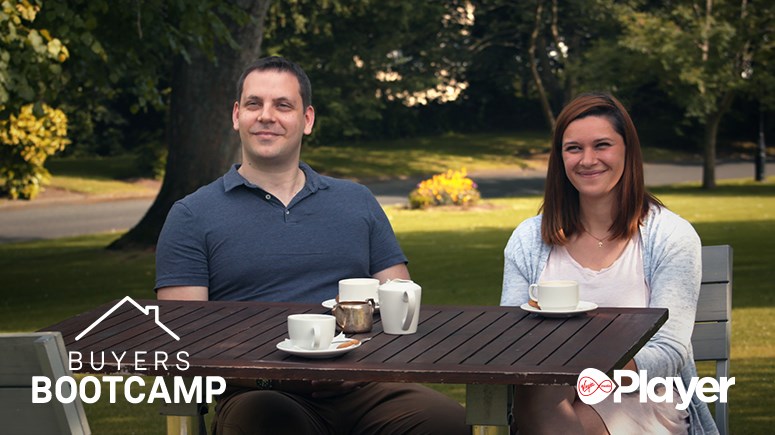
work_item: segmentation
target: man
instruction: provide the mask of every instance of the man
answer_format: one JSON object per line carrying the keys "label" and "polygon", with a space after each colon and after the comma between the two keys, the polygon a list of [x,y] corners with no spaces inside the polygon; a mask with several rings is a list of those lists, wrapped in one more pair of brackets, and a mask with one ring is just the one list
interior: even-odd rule
{"label": "man", "polygon": [[[222,177],[176,203],[168,215],[157,246],[157,268],[156,289],[158,299],[294,301],[319,303],[337,296],[339,279],[368,276],[380,279],[410,278],[404,257],[385,214],[368,189],[355,183],[321,176],[299,160],[302,137],[312,132],[315,117],[309,79],[299,66],[281,57],[268,57],[251,64],[240,77],[232,114],[233,128],[240,133],[243,165],[236,165]],[[368,383],[364,384],[253,380],[232,383],[216,407],[215,434],[284,433],[467,433],[462,406],[442,394],[415,384]]]}

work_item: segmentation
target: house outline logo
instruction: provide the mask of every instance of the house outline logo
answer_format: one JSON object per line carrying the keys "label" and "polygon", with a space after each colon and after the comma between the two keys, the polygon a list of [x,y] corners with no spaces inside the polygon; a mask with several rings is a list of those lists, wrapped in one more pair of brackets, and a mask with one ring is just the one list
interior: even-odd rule
{"label": "house outline logo", "polygon": [[125,303],[128,302],[132,304],[146,316],[153,312],[154,316],[153,321],[168,334],[173,337],[176,341],[180,341],[180,337],[162,323],[159,319],[159,306],[155,305],[148,305],[143,307],[130,297],[126,295],[122,300],[117,303],[110,309],[74,338],[78,341],[100,323],[114,312]]}

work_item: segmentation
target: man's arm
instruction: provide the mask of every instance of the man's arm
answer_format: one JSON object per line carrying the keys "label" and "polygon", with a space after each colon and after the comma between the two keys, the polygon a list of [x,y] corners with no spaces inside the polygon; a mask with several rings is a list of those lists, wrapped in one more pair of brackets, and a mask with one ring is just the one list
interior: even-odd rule
{"label": "man's arm", "polygon": [[176,286],[172,287],[165,287],[157,289],[157,300],[182,300],[205,301],[209,300],[208,293],[208,288],[203,286]]}
{"label": "man's arm", "polygon": [[405,263],[400,263],[395,265],[374,274],[372,277],[378,279],[382,284],[388,280],[397,279],[404,279],[408,280],[411,279],[409,273],[408,269]]}

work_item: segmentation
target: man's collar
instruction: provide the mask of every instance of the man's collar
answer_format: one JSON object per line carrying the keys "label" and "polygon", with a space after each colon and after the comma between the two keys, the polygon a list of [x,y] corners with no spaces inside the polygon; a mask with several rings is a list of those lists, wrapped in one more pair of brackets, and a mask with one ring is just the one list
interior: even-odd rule
{"label": "man's collar", "polygon": [[[305,173],[305,187],[307,188],[313,193],[321,189],[325,189],[329,187],[329,182],[305,163],[300,161],[299,164],[299,168]],[[241,185],[244,185],[250,188],[256,188],[257,186],[245,179],[238,171],[240,164],[234,164],[224,176],[223,180],[224,186],[224,191],[227,192]]]}
{"label": "man's collar", "polygon": [[305,174],[306,179],[305,186],[313,193],[321,189],[326,189],[329,187],[329,183],[327,179],[323,177],[311,168],[310,166],[305,163],[300,161],[299,166]]}

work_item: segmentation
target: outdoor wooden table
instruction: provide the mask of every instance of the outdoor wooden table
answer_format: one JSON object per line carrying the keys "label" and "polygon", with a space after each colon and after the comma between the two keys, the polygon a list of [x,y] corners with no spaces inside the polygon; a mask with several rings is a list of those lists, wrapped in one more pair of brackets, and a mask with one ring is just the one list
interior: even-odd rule
{"label": "outdoor wooden table", "polygon": [[[468,424],[507,424],[509,385],[522,384],[575,385],[580,372],[591,366],[609,374],[625,365],[667,319],[667,310],[662,308],[602,308],[570,318],[546,318],[515,307],[483,306],[422,306],[418,332],[410,335],[390,335],[383,333],[378,315],[372,332],[359,336],[373,338],[356,349],[332,359],[308,359],[290,355],[275,348],[287,335],[286,316],[295,313],[329,313],[322,305],[284,303],[171,301],[141,300],[135,305],[125,298],[68,319],[43,330],[62,332],[68,351],[82,352],[141,351],[188,352],[189,368],[183,371],[172,365],[154,367],[151,357],[137,374],[185,377],[215,375],[230,378],[258,379],[446,383],[467,385]],[[153,311],[145,314],[137,306],[159,305],[159,323],[155,322]],[[101,373],[116,373],[115,362],[107,358]],[[179,342],[158,323],[180,337]],[[82,371],[95,371],[86,365]],[[128,373],[125,365],[120,372]]]}

